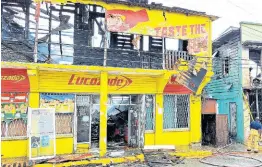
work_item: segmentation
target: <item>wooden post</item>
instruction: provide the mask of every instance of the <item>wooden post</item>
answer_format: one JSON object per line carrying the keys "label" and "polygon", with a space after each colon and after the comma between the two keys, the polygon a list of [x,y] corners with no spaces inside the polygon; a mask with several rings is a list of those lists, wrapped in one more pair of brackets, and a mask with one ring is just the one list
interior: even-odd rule
{"label": "wooden post", "polygon": [[34,53],[34,62],[37,63],[37,58],[38,60],[37,56],[38,52],[38,36],[39,20],[40,14],[41,2],[38,2],[36,8],[35,13],[36,27],[35,34],[35,38]]}

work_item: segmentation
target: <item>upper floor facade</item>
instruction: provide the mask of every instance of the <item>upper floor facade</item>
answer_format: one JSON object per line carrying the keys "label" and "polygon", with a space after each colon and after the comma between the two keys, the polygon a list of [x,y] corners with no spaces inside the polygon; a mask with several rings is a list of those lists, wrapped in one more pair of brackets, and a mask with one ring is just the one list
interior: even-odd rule
{"label": "upper floor facade", "polygon": [[241,96],[243,89],[251,89],[259,87],[260,88],[259,82],[261,81],[261,69],[262,51],[261,53],[262,45],[262,24],[245,22],[241,22],[239,28],[233,27],[228,28],[220,37],[213,42],[213,70],[214,74],[211,82],[207,85],[206,90],[210,97],[219,99],[220,97],[227,98],[231,98],[235,96]]}
{"label": "upper floor facade", "polygon": [[205,61],[211,63],[210,58],[212,53],[211,44],[212,21],[216,20],[217,16],[212,16],[205,13],[174,7],[165,7],[160,4],[148,4],[146,1],[142,3],[121,1],[99,1],[85,0],[76,2],[63,0],[46,1],[46,3],[37,4],[29,0],[12,2],[3,0],[1,3],[2,7],[2,61],[13,61],[40,62],[56,64],[66,64],[96,66],[103,66],[133,68],[156,69],[172,69],[179,58],[187,61],[195,57],[203,56],[199,61]]}

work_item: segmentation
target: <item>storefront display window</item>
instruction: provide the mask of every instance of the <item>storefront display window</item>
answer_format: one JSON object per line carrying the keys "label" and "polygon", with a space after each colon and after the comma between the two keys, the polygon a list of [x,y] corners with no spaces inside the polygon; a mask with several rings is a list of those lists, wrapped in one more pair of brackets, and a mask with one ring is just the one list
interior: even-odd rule
{"label": "storefront display window", "polygon": [[164,95],[164,119],[163,121],[164,125],[164,129],[174,129],[185,128],[189,128],[189,110],[190,112],[189,105],[189,95]]}
{"label": "storefront display window", "polygon": [[1,133],[1,137],[9,137],[7,138],[14,137],[26,137],[27,133],[27,117],[28,97],[28,93],[2,93],[1,98]]}
{"label": "storefront display window", "polygon": [[23,138],[27,136],[27,120],[28,100],[30,88],[29,79],[27,73],[27,69],[17,68],[1,68],[1,138],[18,138],[22,137]]}
{"label": "storefront display window", "polygon": [[59,94],[53,93],[42,93],[40,96],[40,108],[55,108],[56,116],[55,114],[56,124],[56,134],[59,135],[69,135],[73,134],[73,116],[75,108],[75,96],[74,94],[70,94],[58,93]]}

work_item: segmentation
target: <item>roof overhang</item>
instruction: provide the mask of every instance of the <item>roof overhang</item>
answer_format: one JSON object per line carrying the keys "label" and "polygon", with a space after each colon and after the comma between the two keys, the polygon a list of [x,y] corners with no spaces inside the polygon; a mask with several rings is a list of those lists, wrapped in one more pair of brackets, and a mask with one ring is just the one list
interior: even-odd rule
{"label": "roof overhang", "polygon": [[258,49],[262,49],[262,41],[245,41],[242,45],[247,48]]}

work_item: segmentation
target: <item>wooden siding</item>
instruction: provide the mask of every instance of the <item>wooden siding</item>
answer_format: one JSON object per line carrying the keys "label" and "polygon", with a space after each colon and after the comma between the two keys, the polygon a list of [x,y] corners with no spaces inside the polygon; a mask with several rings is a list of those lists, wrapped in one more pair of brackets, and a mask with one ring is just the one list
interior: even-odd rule
{"label": "wooden siding", "polygon": [[[240,89],[241,91],[240,69],[239,71],[240,63],[239,49],[240,43],[240,39],[239,34],[227,43],[223,45],[218,48],[214,49],[214,52],[219,51],[219,53],[218,57],[213,58],[213,69],[214,75],[212,78],[211,82],[205,87],[205,91],[206,91],[210,98],[217,99],[227,99],[236,97],[241,94]],[[229,73],[226,75],[223,74],[223,61],[225,58],[229,58]],[[229,90],[229,85],[231,85],[232,83],[232,86]]]}
{"label": "wooden siding", "polygon": [[261,42],[262,40],[262,24],[257,24],[245,23],[241,23],[241,41],[242,43],[246,41],[257,41]]}

